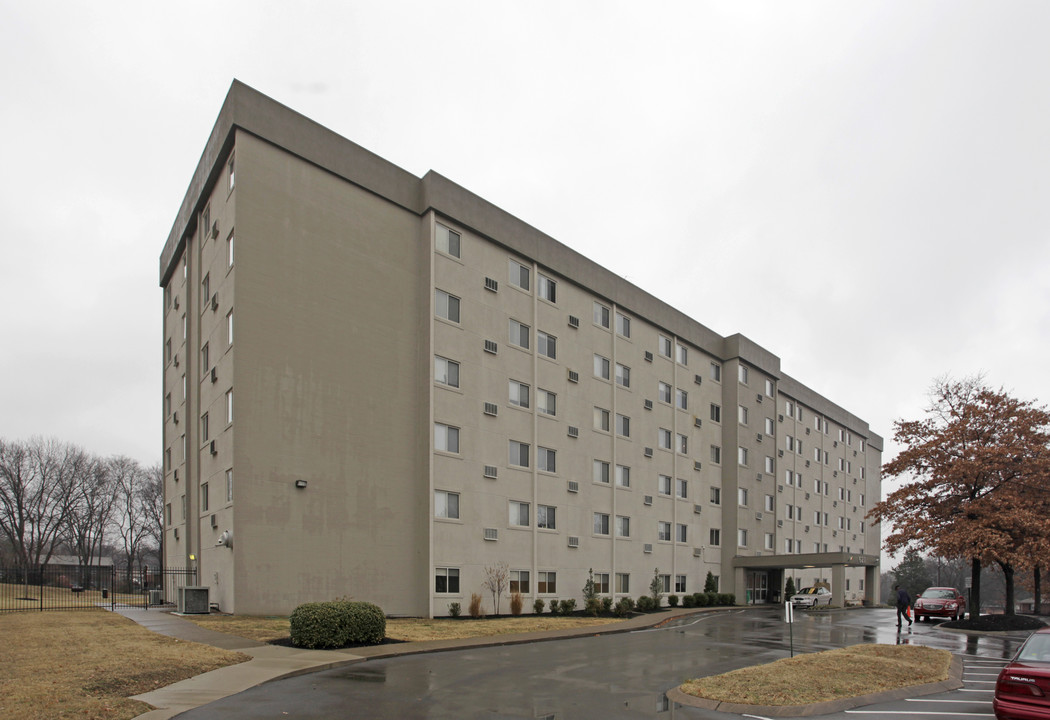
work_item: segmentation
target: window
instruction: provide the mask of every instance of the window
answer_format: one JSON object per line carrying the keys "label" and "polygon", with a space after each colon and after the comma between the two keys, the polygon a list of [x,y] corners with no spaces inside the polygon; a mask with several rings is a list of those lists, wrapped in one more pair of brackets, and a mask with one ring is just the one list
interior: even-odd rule
{"label": "window", "polygon": [[435,449],[442,452],[459,453],[459,428],[440,423],[435,423],[434,427],[435,433]]}
{"label": "window", "polygon": [[616,376],[615,374],[616,383],[626,388],[630,388],[630,368],[616,362]]}
{"label": "window", "polygon": [[738,488],[738,505],[742,507],[748,507],[748,490],[745,488]]}
{"label": "window", "polygon": [[794,417],[794,404],[790,401],[785,401],[785,414],[789,417]]}
{"label": "window", "polygon": [[556,337],[542,331],[537,330],[537,350],[539,355],[552,359],[556,359],[557,355],[557,341]]}
{"label": "window", "polygon": [[182,332],[182,336],[183,340],[186,340],[188,336],[188,322],[187,317],[184,313],[181,318]]}
{"label": "window", "polygon": [[530,513],[530,504],[513,500],[509,502],[509,522],[510,526],[528,527],[530,523],[529,519]]}
{"label": "window", "polygon": [[209,509],[209,484],[206,482],[201,484],[200,489],[200,494],[201,512],[207,512]]}
{"label": "window", "polygon": [[234,318],[234,314],[232,309],[226,314],[227,345],[232,345],[233,340]]}
{"label": "window", "polygon": [[597,302],[594,302],[593,307],[593,323],[605,328],[610,328],[610,309],[607,307]]}
{"label": "window", "polygon": [[552,571],[540,571],[538,574],[538,592],[542,594],[553,594],[557,592],[557,587],[556,572]]}
{"label": "window", "polygon": [[749,417],[748,409],[744,406],[740,405],[738,408],[738,422],[742,425],[748,425],[748,421]]}
{"label": "window", "polygon": [[768,533],[764,533],[764,549],[769,550],[773,550],[774,546],[774,537],[773,533]]}
{"label": "window", "polygon": [[772,418],[765,418],[764,422],[765,428],[765,434],[770,436],[774,435],[775,430],[775,426]]}
{"label": "window", "polygon": [[671,386],[667,383],[660,381],[658,383],[658,401],[670,404],[671,400]]}
{"label": "window", "polygon": [[233,389],[228,389],[225,394],[225,421],[227,425],[231,424],[233,421]]}
{"label": "window", "polygon": [[510,570],[509,593],[517,593],[526,594],[530,592],[529,587],[529,571],[525,570]]}
{"label": "window", "polygon": [[738,447],[738,464],[741,466],[748,466],[748,449],[743,447]]}
{"label": "window", "polygon": [[789,485],[794,485],[794,480],[793,473],[790,469],[785,472],[785,482]]}
{"label": "window", "polygon": [[738,529],[738,547],[747,547],[748,542],[747,531],[746,529]]}
{"label": "window", "polygon": [[510,283],[526,291],[530,290],[530,269],[513,260],[509,260],[509,279]]}
{"label": "window", "polygon": [[209,428],[209,417],[208,413],[204,413],[201,417],[201,433],[202,439],[205,443],[210,439]]}
{"label": "window", "polygon": [[747,385],[749,380],[749,368],[742,364],[738,366],[738,379],[741,384]]}
{"label": "window", "polygon": [[616,533],[617,537],[628,538],[630,537],[630,518],[625,516],[616,516]]}
{"label": "window", "polygon": [[436,226],[436,247],[438,251],[457,258],[461,258],[461,237],[459,233],[439,223]]}
{"label": "window", "polygon": [[439,567],[435,569],[435,593],[459,594],[460,590],[459,568],[449,568]]}
{"label": "window", "polygon": [[542,413],[551,416],[556,416],[556,394],[542,389],[538,389],[537,394],[537,410]]}
{"label": "window", "polygon": [[186,498],[185,494],[180,496],[181,510],[181,519],[186,521],[187,515],[187,507]]}
{"label": "window", "polygon": [[766,379],[765,382],[765,392],[766,396],[770,397],[774,397],[774,384],[772,380]]}
{"label": "window", "polygon": [[792,452],[794,451],[794,440],[793,436],[787,435],[785,438],[785,447],[787,451]]}
{"label": "window", "polygon": [[531,328],[515,320],[511,319],[509,322],[509,342],[514,345],[524,349],[529,349],[530,345],[529,341]]}
{"label": "window", "polygon": [[720,422],[721,418],[721,406],[713,403],[710,406],[710,413],[709,411],[710,420],[714,422]]}
{"label": "window", "polygon": [[687,585],[686,584],[686,575],[675,575],[675,586],[674,593],[685,593]]}
{"label": "window", "polygon": [[616,485],[621,487],[630,488],[630,467],[621,465],[617,465],[615,474],[616,478]]}
{"label": "window", "polygon": [[687,366],[688,355],[688,351],[686,347],[678,343],[676,350],[677,350],[676,355],[677,362],[683,366]]}
{"label": "window", "polygon": [[171,503],[167,503],[165,506],[164,517],[165,515],[165,522],[166,526],[171,526],[172,522],[172,512]]}
{"label": "window", "polygon": [[594,588],[597,593],[604,594],[609,594],[609,573],[594,573],[593,576],[594,584]]}
{"label": "window", "polygon": [[768,474],[772,474],[775,472],[774,463],[774,459],[770,456],[765,456],[765,472]]}
{"label": "window", "polygon": [[616,332],[620,335],[626,338],[631,338],[631,323],[630,318],[618,312],[616,314]]}
{"label": "window", "polygon": [[595,535],[609,535],[609,524],[610,518],[607,513],[599,513],[597,512],[593,514],[593,531]]}
{"label": "window", "polygon": [[671,522],[659,521],[658,524],[658,541],[671,541]]}
{"label": "window", "polygon": [[815,462],[820,463],[822,454],[820,448],[814,447],[814,458]]}
{"label": "window", "polygon": [[667,496],[671,496],[671,489],[672,481],[671,476],[660,474],[658,476],[658,494]]}
{"label": "window", "polygon": [[170,415],[172,410],[172,406],[171,395],[169,392],[165,397],[164,402],[164,415]]}
{"label": "window", "polygon": [[201,299],[200,304],[202,308],[206,305],[207,301],[210,297],[210,275],[206,274],[201,283]]}
{"label": "window", "polygon": [[166,362],[171,362],[173,354],[172,349],[172,342],[170,338],[166,340],[165,347],[165,356]]}
{"label": "window", "polygon": [[679,409],[686,410],[688,409],[688,392],[679,388],[680,389],[676,389],[676,405]]}
{"label": "window", "polygon": [[233,267],[234,263],[234,234],[231,232],[226,241],[226,250],[227,268],[229,269]]}
{"label": "window", "polygon": [[545,472],[556,473],[556,450],[542,447],[538,447],[537,452],[537,458],[538,470]]}
{"label": "window", "polygon": [[552,530],[556,529],[556,507],[547,505],[537,505],[537,527]]}
{"label": "window", "polygon": [[440,289],[435,289],[435,303],[437,316],[455,323],[460,323],[460,299]]}
{"label": "window", "polygon": [[716,547],[720,546],[720,529],[716,528],[711,528],[709,531],[709,545]]}
{"label": "window", "polygon": [[630,437],[630,417],[620,414],[616,414],[616,434],[623,437]]}
{"label": "window", "polygon": [[683,434],[678,434],[678,452],[683,455],[688,454],[688,437]]}
{"label": "window", "polygon": [[775,512],[775,500],[773,495],[766,494],[765,497],[765,511],[770,512]]}
{"label": "window", "polygon": [[710,445],[710,459],[713,464],[721,464],[721,450],[720,446],[714,445]]}
{"label": "window", "polygon": [[529,386],[513,380],[509,380],[509,403],[514,406],[525,408],[530,408],[529,397]]}
{"label": "window", "polygon": [[660,335],[658,339],[658,348],[659,354],[670,359],[672,356],[672,341],[670,338]]}
{"label": "window", "polygon": [[717,505],[721,505],[721,491],[720,487],[710,487],[710,500],[712,504]]}
{"label": "window", "polygon": [[789,554],[792,553],[794,545],[793,541],[790,539],[785,539],[785,553]]}
{"label": "window", "polygon": [[434,370],[436,383],[456,388],[460,387],[459,377],[460,367],[459,363],[439,356],[435,356]]}
{"label": "window", "polygon": [[607,432],[610,430],[610,411],[598,407],[594,407],[594,429]]}
{"label": "window", "polygon": [[209,358],[210,352],[208,343],[203,343],[201,350],[201,368],[200,370],[202,375],[205,375],[210,366]]}
{"label": "window", "polygon": [[630,573],[616,573],[615,578],[616,583],[615,590],[616,593],[626,594],[630,593],[630,587],[629,583]]}
{"label": "window", "polygon": [[679,522],[676,526],[676,541],[682,543],[688,542],[687,538],[688,534],[687,525]]}
{"label": "window", "polygon": [[711,363],[710,368],[710,376],[713,381],[720,382],[721,380],[721,365],[717,363]]}
{"label": "window", "polygon": [[610,379],[610,360],[604,357],[596,354],[594,356],[594,375],[607,380]]}
{"label": "window", "polygon": [[657,574],[657,582],[659,589],[661,593],[670,593],[670,575],[666,574]]}
{"label": "window", "polygon": [[460,515],[459,510],[459,493],[437,490],[435,492],[435,517],[449,519],[459,519]]}
{"label": "window", "polygon": [[688,498],[688,483],[686,480],[678,478],[676,482],[677,497],[685,499]]}
{"label": "window", "polygon": [[537,292],[540,298],[553,303],[557,303],[557,282],[547,277],[542,274],[538,274],[537,281]]}
{"label": "window", "polygon": [[235,158],[232,154],[227,165],[228,187],[228,191],[232,191],[235,186]]}
{"label": "window", "polygon": [[671,450],[672,434],[670,430],[663,428],[658,428],[658,448]]}
{"label": "window", "polygon": [[229,503],[233,501],[233,473],[232,469],[226,469],[225,475],[226,502]]}
{"label": "window", "polygon": [[529,465],[530,445],[526,443],[522,443],[518,441],[509,440],[509,465],[528,469]]}
{"label": "window", "polygon": [[609,462],[598,460],[594,460],[593,467],[593,481],[606,484],[610,483],[610,466]]}

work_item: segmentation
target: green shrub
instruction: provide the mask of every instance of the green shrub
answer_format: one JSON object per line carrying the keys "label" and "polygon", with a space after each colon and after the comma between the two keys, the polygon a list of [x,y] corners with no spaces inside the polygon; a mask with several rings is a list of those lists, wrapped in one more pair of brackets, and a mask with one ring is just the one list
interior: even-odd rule
{"label": "green shrub", "polygon": [[601,609],[602,605],[600,599],[595,597],[596,598],[587,598],[585,606],[585,613],[593,617],[597,617]]}
{"label": "green shrub", "polygon": [[668,595],[668,605],[673,608],[677,607],[679,603],[679,596],[675,594]]}
{"label": "green shrub", "polygon": [[449,616],[455,618],[460,617],[461,613],[461,606],[459,602],[451,602],[448,606]]}
{"label": "green shrub", "polygon": [[558,599],[551,599],[549,602],[549,611],[551,615],[558,615],[560,607]]}
{"label": "green shrub", "polygon": [[537,598],[533,604],[533,609],[535,614],[540,614],[543,612],[545,605],[545,601],[541,598]]}
{"label": "green shrub", "polygon": [[712,592],[717,592],[717,582],[714,577],[712,572],[708,571],[705,581],[704,591],[705,593]]}
{"label": "green shrub", "polygon": [[601,598],[601,606],[603,612],[608,613],[612,611],[613,605],[613,598],[608,596]]}
{"label": "green shrub", "polygon": [[626,617],[633,610],[634,604],[633,600],[629,597],[623,597],[615,605],[613,612],[616,617]]}
{"label": "green shrub", "polygon": [[735,594],[731,593],[725,593],[720,596],[722,600],[721,603],[722,605],[731,606],[735,606]]}
{"label": "green shrub", "polygon": [[696,607],[696,600],[694,594],[686,594],[683,598],[683,607],[687,608],[691,608]]}
{"label": "green shrub", "polygon": [[377,644],[383,641],[385,634],[385,616],[381,608],[371,603],[354,601],[335,601],[329,602],[308,603],[298,606],[290,616],[291,641],[294,646],[306,648],[336,648],[359,644]]}
{"label": "green shrub", "polygon": [[694,593],[693,597],[696,607],[706,607],[710,605],[710,597],[708,593]]}
{"label": "green shrub", "polygon": [[576,603],[575,597],[574,598],[566,599],[560,601],[560,613],[564,615],[569,615],[573,613],[575,609]]}
{"label": "green shrub", "polygon": [[636,609],[640,612],[652,612],[655,608],[655,604],[653,598],[647,594],[639,597],[635,605]]}

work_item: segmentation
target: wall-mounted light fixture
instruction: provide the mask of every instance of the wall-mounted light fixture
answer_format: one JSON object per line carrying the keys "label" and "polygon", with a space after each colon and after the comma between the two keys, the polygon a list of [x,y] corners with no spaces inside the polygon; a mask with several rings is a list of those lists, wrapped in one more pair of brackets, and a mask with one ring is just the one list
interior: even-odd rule
{"label": "wall-mounted light fixture", "polygon": [[299,479],[295,481],[295,487],[299,489],[303,489],[307,487],[307,481],[302,479]]}

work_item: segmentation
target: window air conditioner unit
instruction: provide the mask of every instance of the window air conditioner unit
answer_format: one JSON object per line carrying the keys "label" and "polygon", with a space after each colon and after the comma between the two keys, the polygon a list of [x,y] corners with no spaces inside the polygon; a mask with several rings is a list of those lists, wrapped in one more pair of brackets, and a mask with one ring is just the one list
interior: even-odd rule
{"label": "window air conditioner unit", "polygon": [[568,318],[568,325],[573,328],[579,328],[580,324],[580,321],[578,317],[571,315]]}
{"label": "window air conditioner unit", "polygon": [[567,487],[569,492],[574,493],[578,493],[579,487],[578,481],[569,480]]}
{"label": "window air conditioner unit", "polygon": [[569,370],[568,373],[568,378],[569,382],[575,383],[579,383],[579,375],[577,371]]}
{"label": "window air conditioner unit", "polygon": [[694,426],[697,427],[702,427],[702,419],[699,417],[694,417]]}
{"label": "window air conditioner unit", "polygon": [[644,354],[644,358],[646,362],[653,362],[653,353],[650,351],[645,351]]}
{"label": "window air conditioner unit", "polygon": [[650,447],[646,447],[644,450],[644,456],[648,458],[652,458],[653,456],[653,449]]}
{"label": "window air conditioner unit", "polygon": [[805,467],[810,467],[810,462],[811,461],[807,460],[805,462]]}
{"label": "window air conditioner unit", "polygon": [[569,437],[574,438],[579,438],[579,429],[574,426],[569,426],[567,433]]}
{"label": "window air conditioner unit", "polygon": [[703,553],[703,548],[693,548],[693,556],[696,557],[701,557]]}
{"label": "window air conditioner unit", "polygon": [[777,526],[778,528],[782,528],[783,526],[783,520],[778,520],[777,522]]}
{"label": "window air conditioner unit", "polygon": [[694,377],[694,383],[699,385],[702,384],[702,380],[703,380],[702,376],[699,374],[695,374]]}
{"label": "window air conditioner unit", "polygon": [[209,444],[209,450],[211,455],[216,455],[217,453],[216,445],[215,440],[211,440]]}
{"label": "window air conditioner unit", "polygon": [[176,411],[174,412],[173,413],[173,422],[174,424],[178,424],[179,420],[177,411]]}
{"label": "window air conditioner unit", "polygon": [[483,477],[491,479],[496,479],[498,475],[498,470],[496,466],[492,466],[486,465],[483,471]]}
{"label": "window air conditioner unit", "polygon": [[178,482],[179,478],[178,471],[176,468],[173,473],[175,483],[176,482]]}
{"label": "window air conditioner unit", "polygon": [[644,409],[647,410],[652,410],[653,408],[653,401],[650,399],[645,399],[643,403]]}
{"label": "window air conditioner unit", "polygon": [[808,500],[810,499],[810,494],[811,493],[807,492],[805,494],[805,499]]}
{"label": "window air conditioner unit", "polygon": [[494,341],[486,339],[484,342],[484,351],[488,353],[494,354],[498,354],[498,344]]}
{"label": "window air conditioner unit", "polygon": [[174,355],[174,359],[173,362],[175,367],[178,367],[180,363],[178,354],[177,353]]}
{"label": "window air conditioner unit", "polygon": [[494,528],[484,528],[484,539],[487,541],[498,541],[498,529]]}
{"label": "window air conditioner unit", "polygon": [[646,553],[652,553],[653,551],[653,545],[648,543],[643,545],[643,552]]}
{"label": "window air conditioner unit", "polygon": [[218,527],[218,523],[217,516],[213,513],[210,517],[210,524],[212,528],[216,528]]}
{"label": "window air conditioner unit", "polygon": [[838,471],[833,471],[833,477],[837,477],[838,475]]}
{"label": "window air conditioner unit", "polygon": [[217,376],[217,367],[212,367],[210,371],[210,379],[212,383],[218,382],[217,381],[218,377]]}
{"label": "window air conditioner unit", "polygon": [[756,481],[760,481],[759,482],[763,479],[763,477],[762,473],[757,473],[756,476]]}
{"label": "window air conditioner unit", "polygon": [[498,282],[494,279],[489,277],[485,277],[484,282],[484,289],[494,292],[498,292]]}
{"label": "window air conditioner unit", "polygon": [[214,239],[218,237],[219,231],[219,227],[217,221],[214,221],[212,225],[211,232],[211,238]]}
{"label": "window air conditioner unit", "polygon": [[784,491],[784,486],[782,485],[778,485],[778,492],[783,493]]}
{"label": "window air conditioner unit", "polygon": [[763,441],[763,434],[761,433],[757,433],[756,436],[756,441],[760,443]]}
{"label": "window air conditioner unit", "polygon": [[837,507],[837,500],[836,500],[834,501],[833,502],[833,507]]}
{"label": "window air conditioner unit", "polygon": [[643,499],[643,503],[647,506],[651,506],[653,503],[653,496],[649,495],[645,495]]}
{"label": "window air conditioner unit", "polygon": [[759,393],[757,394],[756,395],[756,402],[758,403],[762,403],[764,399],[764,398],[763,394]]}
{"label": "window air conditioner unit", "polygon": [[778,450],[778,457],[782,457],[781,458],[784,456],[784,452],[781,448],[781,450]]}
{"label": "window air conditioner unit", "polygon": [[811,433],[811,429],[810,428],[806,428],[805,430],[805,434],[808,435],[812,434]]}
{"label": "window air conditioner unit", "polygon": [[838,446],[838,441],[833,441],[833,448],[837,448]]}
{"label": "window air conditioner unit", "polygon": [[217,311],[219,306],[218,298],[216,292],[211,299],[211,305],[213,311]]}
{"label": "window air conditioner unit", "polygon": [[178,309],[180,305],[179,299],[180,298],[176,295],[173,300],[173,304],[175,309]]}
{"label": "window air conditioner unit", "polygon": [[853,478],[853,484],[855,484],[855,486],[858,482],[857,478]]}
{"label": "window air conditioner unit", "polygon": [[700,461],[694,461],[694,471],[699,471],[702,469],[702,465]]}
{"label": "window air conditioner unit", "polygon": [[778,420],[779,422],[783,422],[784,421],[784,417],[783,414],[779,414],[781,415],[778,415]]}
{"label": "window air conditioner unit", "polygon": [[569,536],[568,539],[568,544],[567,542],[569,548],[579,548],[579,537],[573,536]]}
{"label": "window air conditioner unit", "polygon": [[837,537],[837,530],[833,530],[833,537]]}
{"label": "window air conditioner unit", "polygon": [[857,456],[857,452],[855,449],[853,452],[853,456],[855,457]]}
{"label": "window air conditioner unit", "polygon": [[763,517],[761,512],[756,512],[755,517],[755,519],[759,521],[762,520],[762,516]]}
{"label": "window air conditioner unit", "polygon": [[496,416],[498,413],[498,407],[495,403],[485,402],[483,411],[485,415]]}
{"label": "window air conditioner unit", "polygon": [[174,538],[175,540],[179,540],[179,528],[175,528],[174,531]]}

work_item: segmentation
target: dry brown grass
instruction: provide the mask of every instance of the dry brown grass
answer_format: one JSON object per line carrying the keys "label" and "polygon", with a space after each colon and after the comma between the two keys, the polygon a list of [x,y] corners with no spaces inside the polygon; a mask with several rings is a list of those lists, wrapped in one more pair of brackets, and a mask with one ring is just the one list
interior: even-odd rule
{"label": "dry brown grass", "polygon": [[74,608],[89,607],[100,604],[107,605],[114,601],[118,603],[142,607],[144,600],[142,593],[134,594],[117,593],[104,600],[100,590],[87,590],[74,594],[69,587],[28,585],[0,583],[0,610],[40,610],[41,600],[46,610],[51,607],[65,607]]}
{"label": "dry brown grass", "polygon": [[5,641],[0,655],[0,717],[13,720],[59,720],[64,718],[122,720],[132,718],[150,709],[148,705],[127,698],[215,669],[247,660],[249,656],[158,635],[118,615],[96,609],[71,612],[11,613],[0,615],[0,633]]}
{"label": "dry brown grass", "polygon": [[[619,619],[570,616],[524,615],[525,616],[472,619],[454,619],[388,618],[386,634],[390,639],[408,642],[418,642],[430,640],[460,639],[571,628],[599,626],[619,622]],[[288,638],[290,634],[288,617],[261,617],[214,614],[184,617],[205,627],[262,642],[271,642]]]}
{"label": "dry brown grass", "polygon": [[850,697],[915,685],[947,680],[951,659],[950,652],[914,645],[857,645],[855,646],[779,660],[770,664],[737,670],[729,673],[690,681],[679,687],[683,692],[699,697],[726,702],[773,706],[806,704]]}

